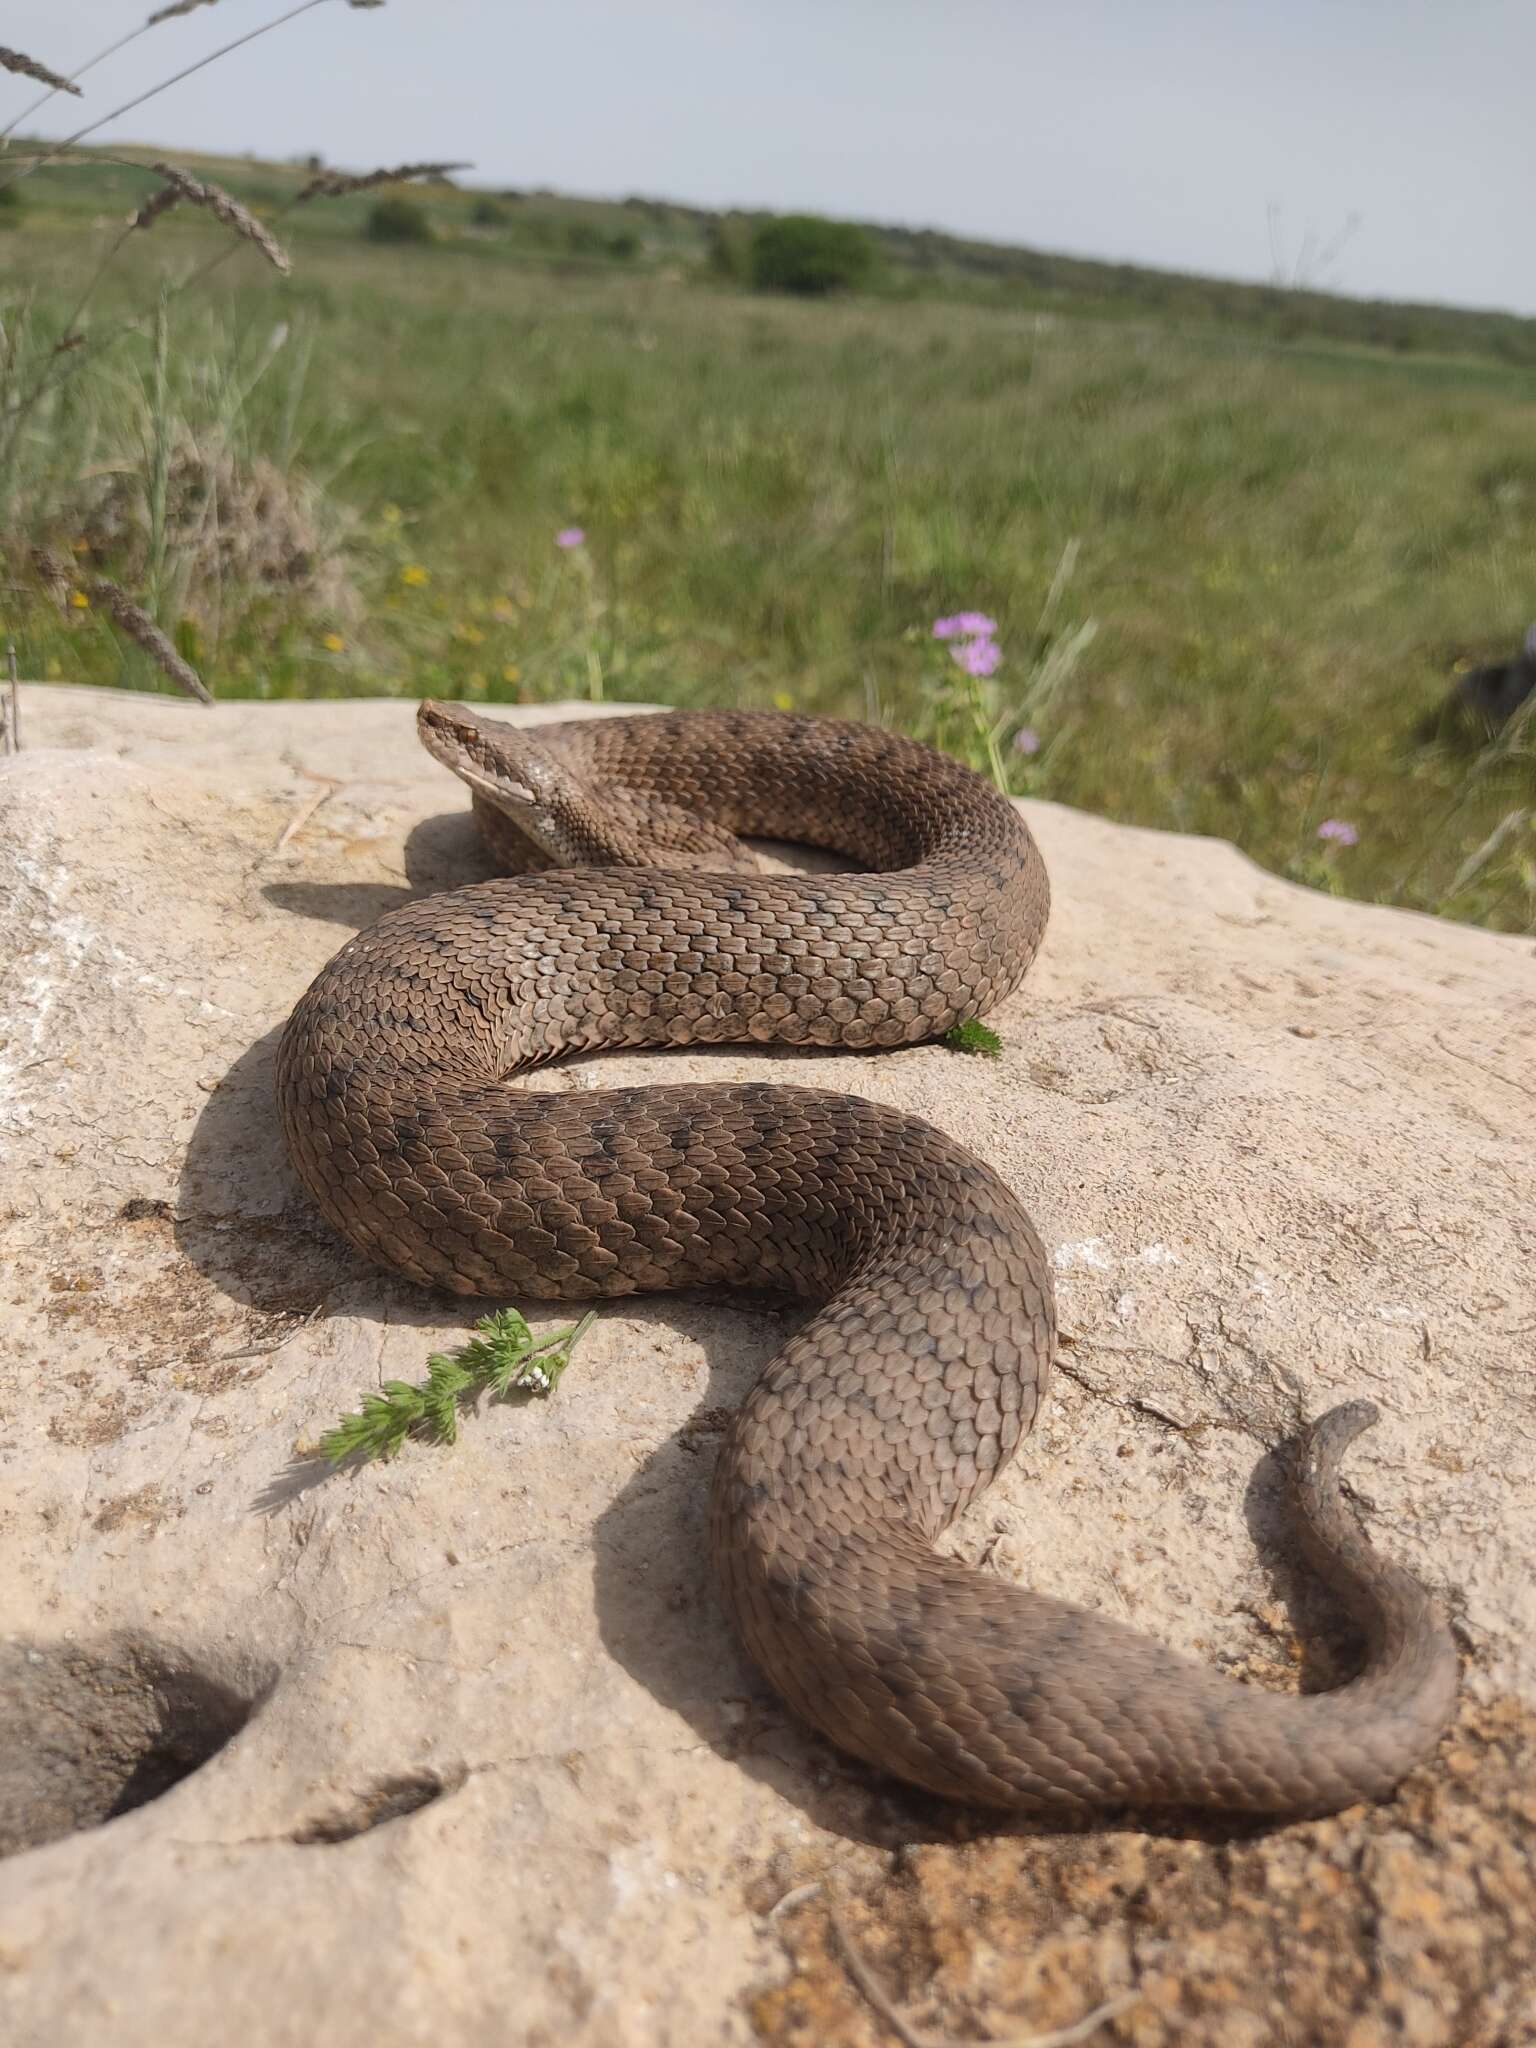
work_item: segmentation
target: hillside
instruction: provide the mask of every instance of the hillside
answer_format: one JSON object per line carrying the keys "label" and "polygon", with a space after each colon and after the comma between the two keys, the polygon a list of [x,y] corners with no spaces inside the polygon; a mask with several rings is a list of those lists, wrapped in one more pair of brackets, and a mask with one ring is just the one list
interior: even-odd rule
{"label": "hillside", "polygon": [[[1457,666],[1510,654],[1536,610],[1536,365],[1504,359],[1480,316],[1445,313],[1444,348],[1266,331],[1241,287],[1209,287],[1222,314],[1107,300],[1104,266],[1070,266],[1080,297],[982,276],[954,283],[957,244],[927,281],[890,261],[880,290],[823,302],[746,291],[710,265],[717,220],[680,208],[482,194],[441,182],[411,195],[436,232],[432,243],[382,246],[364,238],[372,195],[291,205],[310,168],[219,159],[194,165],[260,210],[294,258],[286,279],[190,206],[123,234],[154,178],[103,160],[37,175],[1,241],[6,393],[41,399],[0,436],[0,600],[24,676],[164,688],[157,669],[116,631],[86,586],[103,574],[134,590],[220,697],[424,695],[535,703],[563,698],[773,705],[883,719],[970,759],[1011,786],[1130,822],[1229,838],[1276,871],[1331,890],[1523,931],[1536,927],[1533,724],[1480,748],[1475,734],[1429,731]],[[996,621],[995,670],[967,676],[931,629],[960,610]],[[41,541],[73,572],[39,587],[29,550]]]}
{"label": "hillside", "polygon": [[[1285,342],[1308,337],[1406,353],[1480,356],[1511,364],[1536,365],[1536,321],[1505,312],[1354,298],[1321,290],[1261,285],[1088,259],[968,238],[932,229],[862,223],[882,259],[872,291],[896,298],[949,297],[1002,306],[1126,319],[1153,317],[1176,328],[1233,328]],[[637,195],[611,200],[575,198],[549,190],[483,187],[469,173],[420,188],[419,196],[441,238],[506,261],[569,266],[628,264],[644,269],[737,271],[740,245],[764,211],[721,211]],[[48,211],[114,210],[138,188],[133,173],[100,158],[40,172],[27,188]],[[203,167],[246,203],[269,213],[286,208],[320,166],[320,159],[296,164],[178,152],[178,160]],[[309,206],[292,220],[296,237],[356,234],[375,195],[360,195]],[[119,145],[110,154],[149,161],[164,152],[154,146]]]}

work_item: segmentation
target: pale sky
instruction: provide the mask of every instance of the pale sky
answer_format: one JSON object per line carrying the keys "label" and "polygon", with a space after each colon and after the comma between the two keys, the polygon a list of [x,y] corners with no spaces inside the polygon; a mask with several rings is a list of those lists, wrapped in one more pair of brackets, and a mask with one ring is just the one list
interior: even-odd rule
{"label": "pale sky", "polygon": [[[473,158],[471,182],[830,214],[953,230],[1049,250],[1247,279],[1272,277],[1271,213],[1287,271],[1359,222],[1326,272],[1308,257],[1306,280],[1353,293],[1535,311],[1536,9],[1529,0],[533,0],[397,0],[367,11],[331,0],[121,119],[102,136],[281,157],[314,150],[351,169],[410,158]],[[32,128],[61,135],[282,10],[280,0],[222,0],[158,27],[87,78],[84,103],[54,101]],[[66,72],[142,21],[156,0],[9,0],[3,41]],[[0,126],[34,95],[29,82],[0,75]]]}

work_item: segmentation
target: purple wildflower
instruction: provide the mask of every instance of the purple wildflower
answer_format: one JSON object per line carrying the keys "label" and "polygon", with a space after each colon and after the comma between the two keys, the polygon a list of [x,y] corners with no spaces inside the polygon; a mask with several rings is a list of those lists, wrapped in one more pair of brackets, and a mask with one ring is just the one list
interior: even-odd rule
{"label": "purple wildflower", "polygon": [[1347,847],[1352,847],[1358,843],[1358,833],[1355,827],[1346,821],[1331,818],[1324,821],[1317,829],[1317,836],[1320,840],[1331,841]]}
{"label": "purple wildflower", "polygon": [[991,676],[1002,660],[1001,651],[993,641],[981,638],[967,640],[962,646],[951,650],[953,658],[966,673],[973,677]]}
{"label": "purple wildflower", "polygon": [[560,530],[555,536],[555,545],[563,549],[579,548],[584,542],[586,537],[583,529],[573,526]]}
{"label": "purple wildflower", "polygon": [[1019,729],[1014,736],[1012,744],[1015,750],[1030,757],[1039,751],[1040,739],[1034,728],[1025,726]]}
{"label": "purple wildflower", "polygon": [[932,629],[933,638],[943,640],[989,639],[997,632],[997,625],[994,620],[978,612],[963,612],[958,614],[939,618],[934,621]]}

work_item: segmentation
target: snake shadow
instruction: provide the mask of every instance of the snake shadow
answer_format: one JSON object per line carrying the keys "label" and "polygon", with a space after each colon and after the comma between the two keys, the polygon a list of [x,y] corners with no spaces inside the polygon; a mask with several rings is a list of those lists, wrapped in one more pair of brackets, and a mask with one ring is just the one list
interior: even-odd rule
{"label": "snake shadow", "polygon": [[440,893],[495,877],[500,871],[489,855],[468,810],[439,814],[419,822],[408,832],[401,854],[406,877],[405,885],[370,882],[319,882],[306,879],[278,879],[264,884],[261,894],[276,908],[309,918],[336,923],[352,932],[366,928],[387,912],[424,895]]}

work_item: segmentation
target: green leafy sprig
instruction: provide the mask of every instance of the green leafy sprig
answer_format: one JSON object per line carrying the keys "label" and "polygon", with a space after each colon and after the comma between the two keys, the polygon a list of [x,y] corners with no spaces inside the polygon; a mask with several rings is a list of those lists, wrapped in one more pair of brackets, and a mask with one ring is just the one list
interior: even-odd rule
{"label": "green leafy sprig", "polygon": [[1000,1057],[1003,1043],[998,1035],[978,1019],[972,1018],[957,1024],[944,1034],[942,1043],[954,1050],[993,1059]]}
{"label": "green leafy sprig", "polygon": [[379,1393],[364,1395],[360,1410],[348,1415],[320,1439],[317,1452],[335,1466],[348,1461],[364,1463],[393,1456],[411,1436],[450,1446],[456,1441],[458,1412],[485,1391],[502,1400],[518,1393],[549,1394],[570,1362],[572,1350],[596,1317],[590,1311],[577,1323],[536,1340],[518,1311],[503,1308],[476,1323],[476,1335],[455,1352],[430,1355],[426,1381],[414,1384],[398,1380],[386,1382]]}

